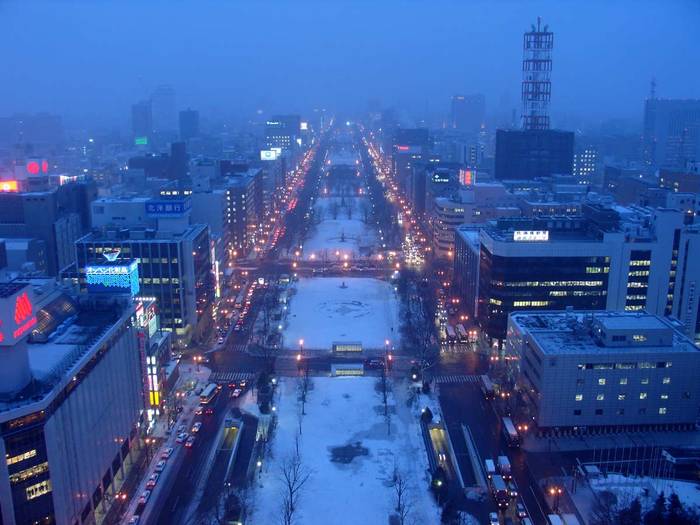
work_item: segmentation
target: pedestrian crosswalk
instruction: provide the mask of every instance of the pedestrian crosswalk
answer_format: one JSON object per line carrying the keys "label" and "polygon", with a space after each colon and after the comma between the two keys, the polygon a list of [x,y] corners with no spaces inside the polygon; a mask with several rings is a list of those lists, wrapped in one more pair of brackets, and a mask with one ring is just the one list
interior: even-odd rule
{"label": "pedestrian crosswalk", "polygon": [[435,377],[435,383],[479,383],[479,375],[442,375]]}
{"label": "pedestrian crosswalk", "polygon": [[215,372],[211,374],[210,379],[212,382],[219,383],[238,382],[236,381],[248,380],[252,379],[254,375],[253,373],[243,372]]}

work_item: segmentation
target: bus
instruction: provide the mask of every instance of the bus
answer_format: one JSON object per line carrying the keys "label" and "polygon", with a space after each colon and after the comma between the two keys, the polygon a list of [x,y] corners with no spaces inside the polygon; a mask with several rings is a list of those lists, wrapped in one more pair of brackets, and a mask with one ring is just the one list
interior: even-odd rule
{"label": "bus", "polygon": [[503,417],[502,420],[503,434],[506,441],[509,447],[515,448],[520,446],[521,439],[510,417]]}
{"label": "bus", "polygon": [[480,381],[482,393],[486,399],[495,399],[495,390],[494,386],[488,375],[480,375]]}
{"label": "bus", "polygon": [[454,329],[451,325],[447,325],[446,330],[447,338],[447,342],[451,344],[455,343],[457,339],[457,337]]}
{"label": "bus", "polygon": [[462,324],[457,324],[456,327],[456,332],[460,343],[468,343],[469,341],[469,337],[467,332],[465,328]]}
{"label": "bus", "polygon": [[216,383],[211,383],[200,393],[200,404],[205,405],[211,402],[216,396],[220,390]]}
{"label": "bus", "polygon": [[491,479],[491,490],[494,498],[500,510],[507,508],[510,500],[510,496],[504,480],[501,475],[494,475]]}

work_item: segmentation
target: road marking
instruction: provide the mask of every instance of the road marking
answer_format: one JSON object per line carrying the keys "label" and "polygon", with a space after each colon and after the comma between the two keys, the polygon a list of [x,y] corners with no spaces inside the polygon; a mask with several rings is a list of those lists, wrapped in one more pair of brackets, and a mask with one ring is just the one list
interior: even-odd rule
{"label": "road marking", "polygon": [[254,375],[253,373],[243,372],[216,372],[211,374],[210,381],[218,383],[238,381],[246,380],[250,380]]}
{"label": "road marking", "polygon": [[441,376],[435,376],[435,383],[450,383],[454,384],[461,383],[479,383],[479,375],[443,375]]}

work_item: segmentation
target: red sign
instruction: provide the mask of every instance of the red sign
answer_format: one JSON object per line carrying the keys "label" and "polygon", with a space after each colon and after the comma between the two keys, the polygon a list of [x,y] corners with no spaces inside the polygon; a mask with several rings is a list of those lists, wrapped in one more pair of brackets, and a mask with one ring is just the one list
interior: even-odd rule
{"label": "red sign", "polygon": [[28,319],[32,314],[32,305],[28,296],[27,291],[17,296],[16,300],[14,316],[15,321],[18,326]]}
{"label": "red sign", "polygon": [[29,161],[26,165],[27,172],[33,175],[37,175],[40,171],[40,167],[39,162],[35,161]]}
{"label": "red sign", "polygon": [[15,180],[2,180],[4,181],[0,181],[0,192],[17,192],[19,189],[18,182]]}

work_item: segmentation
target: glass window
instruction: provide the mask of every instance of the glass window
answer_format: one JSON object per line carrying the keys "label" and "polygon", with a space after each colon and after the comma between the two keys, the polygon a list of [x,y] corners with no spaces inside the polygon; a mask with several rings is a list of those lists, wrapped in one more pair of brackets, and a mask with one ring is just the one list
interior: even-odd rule
{"label": "glass window", "polygon": [[598,384],[602,386],[604,386],[606,383],[606,379],[604,378],[599,378],[598,380]]}
{"label": "glass window", "polygon": [[667,413],[667,408],[665,407],[660,407],[658,411],[660,415],[663,415]]}
{"label": "glass window", "polygon": [[624,401],[626,397],[626,394],[622,393],[620,394],[618,394],[618,400],[620,401]]}
{"label": "glass window", "polygon": [[640,400],[644,400],[647,399],[647,393],[645,392],[641,392],[639,396]]}
{"label": "glass window", "polygon": [[649,378],[644,378],[641,380],[641,384],[646,385],[650,384],[649,383]]}
{"label": "glass window", "polygon": [[628,381],[628,380],[625,376],[624,378],[620,378],[619,384],[622,385],[627,385]]}
{"label": "glass window", "polygon": [[669,377],[664,377],[662,381],[663,384],[670,384],[671,380],[671,378]]}
{"label": "glass window", "polygon": [[576,394],[575,398],[575,402],[576,401],[578,402],[583,400],[583,395],[581,394]]}
{"label": "glass window", "polygon": [[596,401],[600,401],[604,400],[604,394],[597,394],[596,399],[598,400]]}

